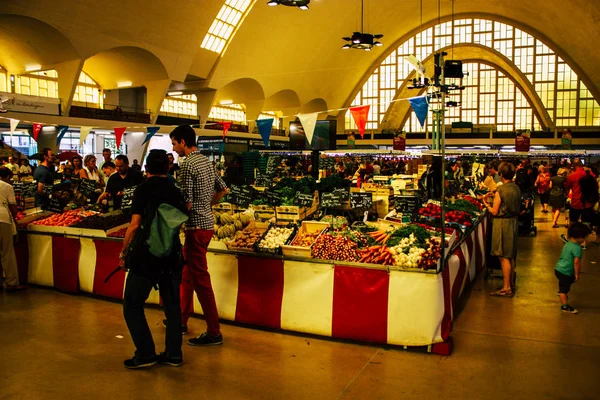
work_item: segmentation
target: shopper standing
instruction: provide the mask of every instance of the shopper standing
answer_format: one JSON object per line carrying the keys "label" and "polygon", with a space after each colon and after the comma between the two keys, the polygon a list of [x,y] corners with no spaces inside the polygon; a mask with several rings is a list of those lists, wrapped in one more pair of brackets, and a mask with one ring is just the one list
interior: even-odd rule
{"label": "shopper standing", "polygon": [[193,311],[193,292],[195,291],[203,310],[207,325],[207,331],[195,338],[187,340],[189,345],[219,345],[223,343],[223,339],[220,329],[218,313],[208,268],[206,255],[209,244],[213,235],[214,220],[211,205],[216,204],[227,192],[227,187],[212,166],[210,161],[197,150],[195,132],[193,128],[187,125],[181,125],[173,130],[170,134],[174,150],[181,157],[185,157],[179,172],[179,179],[190,214],[190,218],[186,224],[184,252],[184,256],[187,262],[183,271],[181,294],[182,319],[183,331],[187,332],[187,322]]}
{"label": "shopper standing", "polygon": [[[182,212],[187,213],[182,193],[176,186],[168,182],[168,161],[165,150],[152,150],[145,161],[149,179],[135,190],[132,205],[132,220],[125,236],[120,257],[120,267],[129,271],[125,287],[123,307],[124,317],[136,348],[134,357],[123,362],[126,368],[133,369],[150,367],[158,362],[173,366],[183,365],[181,329],[179,322],[181,318],[179,299],[181,276],[181,244],[178,233],[173,234],[170,253],[164,257],[156,257],[150,253],[146,241],[150,234],[148,226],[153,227],[158,207],[163,204],[167,204],[178,209]],[[154,285],[158,286],[168,324],[166,332],[166,351],[157,356],[155,352],[155,345],[144,312],[144,305]]]}
{"label": "shopper standing", "polygon": [[542,207],[542,213],[548,213],[548,206],[550,194],[550,173],[544,165],[540,165],[538,169],[538,174],[534,185],[537,189],[540,200]]}
{"label": "shopper standing", "polygon": [[562,168],[557,171],[558,173],[557,175],[552,177],[550,183],[549,204],[552,208],[553,218],[553,228],[558,228],[558,220],[560,216],[561,210],[566,204],[566,196],[565,189],[564,185],[566,181],[567,170]]}
{"label": "shopper standing", "polygon": [[52,150],[49,148],[43,148],[39,155],[40,165],[34,171],[33,178],[37,183],[36,204],[40,205],[44,209],[46,208],[49,202],[49,196],[44,193],[44,187],[47,185],[53,185],[54,181],[53,175],[54,169],[54,156]]}
{"label": "shopper standing", "polygon": [[491,255],[499,257],[504,280],[503,287],[499,290],[490,294],[494,296],[507,297],[511,297],[514,295],[515,273],[515,261],[517,249],[518,227],[518,217],[520,212],[521,198],[521,190],[513,181],[515,174],[515,168],[512,163],[502,162],[499,167],[499,172],[503,184],[496,190],[493,200],[493,207],[489,202],[490,196],[484,197],[484,202],[492,216],[492,242]]}
{"label": "shopper standing", "polygon": [[[14,225],[14,219],[17,213],[17,206],[13,187],[9,183],[13,175],[12,171],[4,167],[0,167],[0,252],[1,266],[4,271],[6,291],[12,292],[26,289],[27,287],[19,284],[18,270],[16,257],[13,242],[13,237],[16,232],[16,228]],[[0,272],[0,279],[3,277]]]}
{"label": "shopper standing", "polygon": [[[595,181],[595,176],[591,171],[587,171],[583,168],[583,164],[579,159],[575,159],[574,164],[575,170],[569,175],[565,184],[565,190],[571,190],[571,199],[569,216],[571,224],[577,222],[581,219],[581,222],[590,224],[593,222],[594,214],[594,206],[597,201],[597,186],[596,188],[595,199],[588,198],[584,194],[581,184],[582,180]],[[568,242],[568,238],[562,233],[561,237],[563,241]],[[587,248],[584,241],[582,249],[586,250]]]}

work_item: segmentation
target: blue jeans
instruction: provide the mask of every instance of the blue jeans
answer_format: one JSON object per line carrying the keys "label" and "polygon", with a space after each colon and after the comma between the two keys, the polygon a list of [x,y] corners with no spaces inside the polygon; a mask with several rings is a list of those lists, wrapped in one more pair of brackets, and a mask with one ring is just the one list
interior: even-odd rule
{"label": "blue jeans", "polygon": [[[144,305],[154,284],[149,278],[130,272],[127,278],[124,296],[124,317],[134,343],[136,347],[135,358],[142,360],[148,360],[156,355],[154,342],[144,312]],[[171,358],[182,358],[182,342],[180,296],[181,270],[162,273],[158,280],[159,292],[162,300],[167,323],[165,343],[167,355]]]}

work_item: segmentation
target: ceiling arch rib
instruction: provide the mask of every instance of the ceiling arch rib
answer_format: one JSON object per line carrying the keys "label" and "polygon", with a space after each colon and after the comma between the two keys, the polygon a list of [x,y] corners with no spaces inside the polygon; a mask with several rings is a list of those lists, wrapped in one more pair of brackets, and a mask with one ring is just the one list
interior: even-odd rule
{"label": "ceiling arch rib", "polygon": [[85,60],[83,70],[99,84],[103,89],[111,89],[119,87],[132,86],[143,86],[148,82],[165,80],[169,78],[168,74],[165,67],[159,58],[148,50],[139,47],[127,46],[123,46],[110,49],[99,53]]}
{"label": "ceiling arch rib", "polygon": [[23,73],[27,70],[39,69],[51,69],[63,62],[81,59],[80,56],[69,39],[54,27],[37,19],[25,16],[0,14],[0,62],[7,70],[17,74]]}
{"label": "ceiling arch rib", "polygon": [[[523,73],[509,59],[498,52],[487,47],[479,45],[467,44],[454,46],[453,50],[455,58],[468,62],[481,62],[489,65],[501,71],[512,80],[525,97],[533,109],[535,114],[543,129],[553,129],[555,126],[540,97],[531,83]],[[406,101],[395,101],[391,103],[386,112],[381,125],[381,129],[395,129],[404,126],[411,110],[410,103]],[[413,89],[408,89],[409,83],[415,76],[414,70],[408,76],[403,84],[397,91],[393,100],[403,99],[423,94],[425,89],[419,90],[418,93]],[[422,61],[427,71],[434,71],[434,58],[433,55]],[[450,51],[448,47],[442,51]]]}
{"label": "ceiling arch rib", "polygon": [[290,109],[294,108],[298,109],[300,106],[300,100],[298,94],[294,90],[286,89],[275,93],[267,98],[264,105],[263,109],[269,111],[278,111],[284,109]]}

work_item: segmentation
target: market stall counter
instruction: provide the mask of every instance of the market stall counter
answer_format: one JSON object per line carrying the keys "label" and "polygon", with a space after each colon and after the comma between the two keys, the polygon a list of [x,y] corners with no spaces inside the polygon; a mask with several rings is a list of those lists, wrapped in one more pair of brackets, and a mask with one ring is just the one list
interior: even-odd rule
{"label": "market stall counter", "polygon": [[[455,307],[464,289],[485,266],[485,241],[489,225],[487,216],[484,212],[452,247],[443,266],[429,270],[350,262],[340,262],[276,254],[233,251],[221,246],[210,246],[207,256],[220,318],[239,323],[360,341],[406,346],[427,346],[428,350],[440,354],[451,354],[452,347],[451,330]],[[117,265],[123,239],[89,235],[82,229],[76,232],[43,232],[38,230],[20,231],[16,248],[21,281],[31,284],[52,287],[68,293],[84,292],[119,300],[123,298],[126,273],[121,271],[106,283],[105,279]],[[159,304],[158,292],[153,290],[148,300],[151,304]],[[202,314],[201,307],[195,297],[195,312]]]}

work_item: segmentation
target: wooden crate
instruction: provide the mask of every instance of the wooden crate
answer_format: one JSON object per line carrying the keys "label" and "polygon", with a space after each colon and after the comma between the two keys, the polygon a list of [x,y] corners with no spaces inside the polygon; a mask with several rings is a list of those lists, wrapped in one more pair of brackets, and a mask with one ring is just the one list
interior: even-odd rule
{"label": "wooden crate", "polygon": [[281,206],[275,207],[277,222],[295,222],[300,221],[304,219],[316,211],[318,207],[319,203],[319,198],[318,191],[314,191],[313,202],[312,207],[286,206]]}
{"label": "wooden crate", "polygon": [[317,238],[329,227],[328,223],[317,222],[313,221],[304,221],[295,236],[293,240],[287,245],[282,246],[283,255],[290,256],[311,258],[311,250],[312,246],[308,247],[305,247],[294,245],[294,242],[304,233],[313,233],[318,232],[319,234]]}
{"label": "wooden crate", "polygon": [[275,207],[264,205],[255,205],[257,206],[253,206],[255,219],[260,220],[268,220],[276,216],[276,214]]}
{"label": "wooden crate", "polygon": [[212,206],[213,213],[214,212],[221,212],[219,213],[226,212],[233,212],[233,205],[229,203],[219,203],[217,204]]}
{"label": "wooden crate", "polygon": [[[255,243],[256,244],[269,227],[269,223],[267,222],[252,221],[244,230],[245,231],[249,230],[259,232],[260,236]],[[233,240],[227,244],[227,248],[232,251],[243,252],[255,252],[254,246],[251,248],[240,248],[232,246]],[[238,236],[243,231],[238,231],[235,236]]]}

